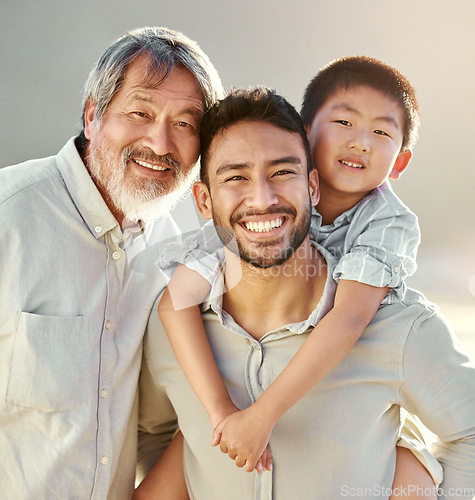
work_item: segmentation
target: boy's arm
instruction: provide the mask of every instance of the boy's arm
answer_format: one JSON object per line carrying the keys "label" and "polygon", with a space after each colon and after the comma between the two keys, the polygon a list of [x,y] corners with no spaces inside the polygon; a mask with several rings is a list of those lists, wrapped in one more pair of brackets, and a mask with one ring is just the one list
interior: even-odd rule
{"label": "boy's arm", "polygon": [[209,282],[198,273],[180,265],[173,274],[172,278],[161,299],[158,308],[159,316],[165,329],[176,357],[191,386],[205,408],[214,427],[226,416],[238,410],[233,403],[217,367],[206,333],[198,304],[203,301],[209,289]]}
{"label": "boy's arm", "polygon": [[334,307],[319,323],[283,371],[251,407],[225,418],[215,429],[213,444],[220,444],[221,450],[235,460],[238,466],[245,466],[247,471],[252,471],[268,440],[273,427],[279,418],[335,367],[345,356],[361,335],[365,328],[372,319],[389,288],[377,288],[354,281],[340,280],[336,293]]}

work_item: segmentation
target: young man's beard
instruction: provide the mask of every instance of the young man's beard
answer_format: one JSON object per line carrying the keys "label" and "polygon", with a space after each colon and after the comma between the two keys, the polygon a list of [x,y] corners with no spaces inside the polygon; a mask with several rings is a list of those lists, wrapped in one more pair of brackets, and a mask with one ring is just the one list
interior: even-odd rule
{"label": "young man's beard", "polygon": [[[159,218],[166,213],[170,212],[189,189],[197,174],[197,166],[190,168],[186,175],[180,163],[169,155],[158,156],[149,150],[139,150],[128,147],[121,151],[119,162],[110,147],[102,142],[96,146],[92,140],[89,145],[89,153],[87,159],[87,166],[94,181],[105,193],[117,211],[125,215],[128,220],[148,222]],[[167,165],[173,171],[173,182],[165,185],[160,181],[155,179],[128,175],[127,166],[130,158],[135,158],[145,161]]]}
{"label": "young man's beard", "polygon": [[[217,234],[223,244],[234,253],[239,255],[242,260],[257,268],[265,269],[271,267],[280,265],[287,261],[301,245],[309,232],[311,216],[311,205],[309,200],[308,212],[304,212],[290,236],[288,244],[283,248],[278,247],[282,241],[257,242],[245,243],[235,236],[232,226],[236,223],[236,219],[241,219],[242,217],[255,214],[250,212],[246,214],[234,214],[231,218],[231,227],[221,224],[219,215],[213,212],[213,218]],[[296,211],[292,208],[277,207],[265,213],[285,213],[297,217]],[[275,251],[271,250],[276,245]]]}

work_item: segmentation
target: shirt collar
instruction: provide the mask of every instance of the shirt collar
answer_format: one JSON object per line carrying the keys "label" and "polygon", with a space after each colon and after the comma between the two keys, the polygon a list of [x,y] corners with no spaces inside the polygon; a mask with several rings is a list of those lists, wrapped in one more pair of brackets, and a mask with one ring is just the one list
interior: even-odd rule
{"label": "shirt collar", "polygon": [[367,195],[359,202],[354,206],[337,217],[332,224],[326,225],[321,227],[322,232],[326,232],[333,231],[337,227],[339,227],[347,222],[351,222],[355,215],[358,209],[366,204],[376,195],[381,192],[387,191],[393,191],[388,181],[386,181],[376,188]]}
{"label": "shirt collar", "polygon": [[65,183],[69,193],[85,222],[94,236],[98,238],[107,232],[116,228],[117,231],[121,232],[119,224],[110,211],[92,179],[80,156],[75,144],[75,139],[73,136],[66,144],[57,155],[57,164]]}
{"label": "shirt collar", "polygon": [[[336,259],[326,250],[320,245],[312,241],[312,245],[322,254],[327,263],[327,278],[321,299],[315,308],[307,319],[301,322],[287,324],[263,336],[263,339],[271,334],[285,330],[297,334],[306,332],[309,328],[314,327],[329,310],[333,307],[333,303],[337,284],[333,279],[333,269],[336,265]],[[202,305],[202,313],[210,310],[217,314],[222,325],[230,330],[238,332],[242,330],[234,321],[232,317],[222,309],[222,298],[223,294],[226,290],[224,279],[224,262],[220,270],[216,275],[211,287],[210,292],[206,300]]]}

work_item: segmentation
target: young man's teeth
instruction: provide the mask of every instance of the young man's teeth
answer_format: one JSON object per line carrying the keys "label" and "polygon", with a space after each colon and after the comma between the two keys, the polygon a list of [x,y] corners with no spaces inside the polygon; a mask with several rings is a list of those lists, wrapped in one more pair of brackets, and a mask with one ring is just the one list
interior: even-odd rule
{"label": "young man's teeth", "polygon": [[262,222],[263,221],[255,222],[244,222],[247,229],[253,232],[267,232],[272,230],[272,229],[280,227],[283,223],[283,219],[280,218],[275,220]]}
{"label": "young man's teeth", "polygon": [[342,163],[348,166],[355,168],[360,168],[358,169],[364,168],[363,165],[356,163],[351,162],[343,160],[341,160],[341,164]]}
{"label": "young man's teeth", "polygon": [[147,168],[158,171],[166,171],[167,169],[166,167],[155,165],[150,164],[140,160],[134,159],[135,162],[140,165]]}

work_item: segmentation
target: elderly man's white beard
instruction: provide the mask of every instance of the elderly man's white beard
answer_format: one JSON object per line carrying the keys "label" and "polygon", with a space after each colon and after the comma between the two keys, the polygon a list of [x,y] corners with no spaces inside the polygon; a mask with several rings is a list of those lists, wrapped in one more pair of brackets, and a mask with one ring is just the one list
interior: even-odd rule
{"label": "elderly man's white beard", "polygon": [[173,184],[164,187],[160,181],[153,179],[142,178],[127,175],[127,162],[131,151],[129,147],[122,151],[120,160],[118,164],[110,148],[106,144],[96,148],[91,140],[87,162],[88,168],[93,179],[107,194],[117,211],[125,215],[126,220],[148,222],[158,219],[163,215],[170,212],[190,188],[198,173],[198,164],[193,167],[185,174],[182,167],[177,163],[173,169],[175,178]]}

